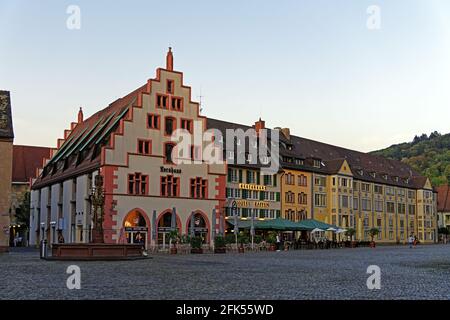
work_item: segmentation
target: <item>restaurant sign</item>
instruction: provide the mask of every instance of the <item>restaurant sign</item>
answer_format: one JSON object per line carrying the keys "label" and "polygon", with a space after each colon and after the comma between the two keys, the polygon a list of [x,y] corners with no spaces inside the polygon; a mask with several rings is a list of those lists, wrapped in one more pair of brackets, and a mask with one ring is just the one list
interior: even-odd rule
{"label": "restaurant sign", "polygon": [[258,191],[264,191],[266,190],[266,186],[262,185],[248,184],[240,183],[239,185],[239,189],[251,190]]}

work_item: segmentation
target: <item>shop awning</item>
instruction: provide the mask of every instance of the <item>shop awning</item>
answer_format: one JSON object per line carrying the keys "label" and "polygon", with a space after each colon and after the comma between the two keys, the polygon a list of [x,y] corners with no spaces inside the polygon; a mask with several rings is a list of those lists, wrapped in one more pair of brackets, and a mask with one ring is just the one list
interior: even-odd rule
{"label": "shop awning", "polygon": [[303,220],[297,223],[308,230],[319,229],[326,230],[330,228],[336,229],[340,229],[337,226],[329,224],[313,219],[306,219],[308,220]]}
{"label": "shop awning", "polygon": [[[254,221],[254,226],[255,230],[267,230],[290,231],[304,231],[313,230],[294,222],[280,218],[275,219],[263,220],[258,220]],[[249,229],[251,226],[251,220],[239,220],[238,225],[239,229]],[[234,226],[234,221],[230,219],[226,221]]]}

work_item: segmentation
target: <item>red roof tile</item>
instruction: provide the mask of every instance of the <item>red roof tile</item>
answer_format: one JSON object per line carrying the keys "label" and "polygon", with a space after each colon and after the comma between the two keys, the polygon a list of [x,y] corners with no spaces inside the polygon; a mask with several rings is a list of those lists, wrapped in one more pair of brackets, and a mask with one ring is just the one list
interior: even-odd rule
{"label": "red roof tile", "polygon": [[13,166],[12,181],[18,183],[28,183],[30,179],[36,177],[36,169],[42,167],[42,163],[44,158],[50,158],[51,148],[43,147],[29,146],[17,145],[13,145]]}
{"label": "red roof tile", "polygon": [[449,185],[446,185],[442,186],[436,187],[436,190],[438,194],[437,199],[437,208],[439,212],[450,212],[450,187]]}

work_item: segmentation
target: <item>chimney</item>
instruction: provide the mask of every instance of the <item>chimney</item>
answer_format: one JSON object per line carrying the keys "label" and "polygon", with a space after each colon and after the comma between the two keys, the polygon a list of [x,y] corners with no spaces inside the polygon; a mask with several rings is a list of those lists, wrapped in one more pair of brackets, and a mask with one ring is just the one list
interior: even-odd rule
{"label": "chimney", "polygon": [[78,123],[82,123],[83,121],[83,117],[84,119],[82,108],[80,107],[78,114]]}
{"label": "chimney", "polygon": [[288,128],[281,128],[281,132],[284,136],[286,139],[290,140],[290,129]]}
{"label": "chimney", "polygon": [[173,71],[173,55],[171,50],[173,49],[170,47],[169,46],[169,50],[166,57],[166,69],[172,71]]}
{"label": "chimney", "polygon": [[259,119],[256,123],[255,121],[255,130],[258,135],[261,129],[265,129],[265,121],[262,121],[260,117]]}

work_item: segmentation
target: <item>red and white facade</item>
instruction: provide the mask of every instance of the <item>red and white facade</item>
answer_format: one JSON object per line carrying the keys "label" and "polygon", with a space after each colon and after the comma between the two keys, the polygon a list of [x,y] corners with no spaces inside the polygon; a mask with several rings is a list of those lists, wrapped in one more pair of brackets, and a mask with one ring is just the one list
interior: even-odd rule
{"label": "red and white facade", "polygon": [[[92,223],[90,195],[97,174],[104,176],[105,206],[104,223],[105,243],[120,243],[142,241],[149,247],[157,243],[166,243],[166,234],[170,228],[173,208],[176,208],[176,226],[181,234],[189,234],[192,219],[208,244],[214,231],[218,232],[220,216],[225,203],[226,164],[210,165],[204,162],[197,164],[174,164],[168,155],[173,144],[171,133],[174,129],[182,128],[193,131],[195,121],[199,121],[206,130],[206,118],[199,114],[199,104],[191,100],[191,88],[183,84],[183,73],[174,70],[172,53],[169,49],[166,68],[158,68],[154,79],[148,80],[146,84],[84,121],[81,113],[78,120],[58,143],[60,151],[52,156],[59,161],[47,161],[48,169],[41,170],[40,175],[33,186],[31,198],[31,220],[30,243],[35,244],[45,237],[51,244],[63,236],[65,242],[89,242]],[[202,152],[204,145],[195,149],[195,153]],[[152,239],[152,230],[156,230],[156,239]],[[115,127],[111,124],[115,119],[119,119]],[[65,160],[61,170],[58,164]],[[126,114],[120,119],[120,113]]]}

